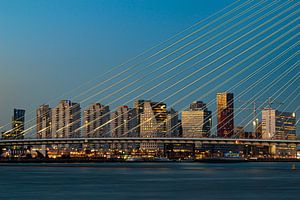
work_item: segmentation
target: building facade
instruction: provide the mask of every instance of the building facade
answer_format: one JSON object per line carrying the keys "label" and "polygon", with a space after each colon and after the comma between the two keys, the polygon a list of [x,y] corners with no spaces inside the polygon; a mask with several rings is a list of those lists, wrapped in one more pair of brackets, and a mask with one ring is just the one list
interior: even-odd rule
{"label": "building facade", "polygon": [[139,100],[135,102],[135,108],[137,109],[138,115],[139,120],[138,121],[139,125],[140,137],[162,137],[166,135],[167,108],[166,104],[162,102],[153,102],[149,100]]}
{"label": "building facade", "polygon": [[179,123],[178,112],[171,108],[168,112],[167,110],[166,128],[166,137],[179,137],[180,133],[180,126],[181,124]]}
{"label": "building facade", "polygon": [[[161,102],[153,102],[150,100],[138,100],[136,101],[135,101],[134,105],[137,111],[138,117],[138,125],[137,129],[140,133],[140,137],[145,137],[149,138],[154,137],[165,137],[167,132],[166,124],[167,118],[167,107],[165,103]],[[161,148],[161,145],[156,143],[141,143],[141,148],[143,149],[152,150]]]}
{"label": "building facade", "polygon": [[183,137],[192,138],[208,137],[210,134],[212,124],[211,111],[207,111],[206,104],[200,101],[196,101],[198,102],[194,102],[190,105],[190,109],[187,111],[183,111],[182,114],[182,125]]}
{"label": "building facade", "polygon": [[109,106],[105,106],[99,103],[95,103],[91,105],[84,111],[84,137],[109,137],[111,136],[110,127],[110,111]]}
{"label": "building facade", "polygon": [[51,118],[51,124],[52,138],[76,138],[81,136],[80,125],[81,127],[81,109],[79,104],[77,103],[72,102],[69,100],[61,100],[58,105],[54,108],[52,109]]}
{"label": "building facade", "polygon": [[224,137],[229,138],[233,136],[234,132],[234,97],[233,93],[230,93],[224,92],[222,93],[217,93],[217,133],[218,137]]}
{"label": "building facade", "polygon": [[138,122],[137,116],[137,112],[135,108],[130,108],[127,106],[120,106],[115,110],[117,111],[112,112],[111,117],[111,127],[112,137],[136,137],[137,135],[136,126],[138,125],[137,120]]}
{"label": "building facade", "polygon": [[51,129],[52,111],[49,105],[43,104],[36,110],[36,131],[37,135],[36,135],[38,139],[47,138],[52,138]]}
{"label": "building facade", "polygon": [[296,137],[296,114],[292,112],[282,112],[274,109],[268,108],[267,108],[262,111],[262,139],[295,139]]}
{"label": "building facade", "polygon": [[14,109],[14,111],[12,119],[12,127],[11,131],[7,132],[5,137],[8,139],[9,138],[13,138],[22,139],[24,138],[25,120],[25,110],[21,109]]}

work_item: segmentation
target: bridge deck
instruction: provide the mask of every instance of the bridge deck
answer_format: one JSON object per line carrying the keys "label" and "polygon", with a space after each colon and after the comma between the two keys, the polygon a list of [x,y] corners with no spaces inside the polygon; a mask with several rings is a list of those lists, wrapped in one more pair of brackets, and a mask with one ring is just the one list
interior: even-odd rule
{"label": "bridge deck", "polygon": [[147,143],[154,142],[152,143],[175,144],[218,144],[230,144],[253,145],[261,145],[265,146],[276,145],[295,145],[300,146],[300,140],[273,140],[251,139],[242,139],[220,138],[147,138],[131,137],[126,138],[59,138],[37,139],[4,140],[0,140],[0,145],[41,145],[66,144],[95,144],[118,143]]}

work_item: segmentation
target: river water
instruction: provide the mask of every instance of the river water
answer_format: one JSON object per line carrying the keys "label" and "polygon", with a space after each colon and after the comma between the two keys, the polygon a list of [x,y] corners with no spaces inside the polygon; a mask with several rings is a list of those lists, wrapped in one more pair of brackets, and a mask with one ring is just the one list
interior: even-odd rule
{"label": "river water", "polygon": [[300,163],[296,164],[298,170],[295,171],[291,170],[292,163],[249,163],[227,164],[185,163],[90,163],[86,164],[0,164],[0,200],[13,199],[31,200],[36,199],[63,199],[128,200],[161,199],[165,200],[212,199],[237,199],[241,200],[246,199],[300,199]]}

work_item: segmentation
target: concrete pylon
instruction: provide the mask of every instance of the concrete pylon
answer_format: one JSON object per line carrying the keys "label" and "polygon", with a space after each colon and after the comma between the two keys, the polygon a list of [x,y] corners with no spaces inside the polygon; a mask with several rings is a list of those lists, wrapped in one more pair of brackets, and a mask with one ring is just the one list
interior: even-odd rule
{"label": "concrete pylon", "polygon": [[272,144],[273,145],[270,145],[269,149],[269,153],[272,155],[276,155],[276,148],[277,150],[276,145]]}

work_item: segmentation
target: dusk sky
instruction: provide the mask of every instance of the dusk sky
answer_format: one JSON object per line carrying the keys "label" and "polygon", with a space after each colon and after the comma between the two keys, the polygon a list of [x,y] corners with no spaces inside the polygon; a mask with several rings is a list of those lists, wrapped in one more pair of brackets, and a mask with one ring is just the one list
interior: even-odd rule
{"label": "dusk sky", "polygon": [[[133,57],[214,13],[234,2],[233,0],[150,0],[146,1],[86,0],[29,0],[25,1],[17,0],[0,0],[0,119],[0,125],[9,124],[13,108],[22,108],[29,112],[34,111],[40,104],[49,103],[54,107],[59,99],[66,98],[71,99],[88,87],[88,85],[65,95],[69,91],[92,79],[91,85],[98,83],[122,71],[126,66],[117,70],[105,77],[96,78],[113,67]],[[298,78],[289,89],[280,96],[277,101],[285,101],[284,97],[294,91],[299,85]],[[265,81],[265,85],[287,69],[299,59],[299,54],[293,62],[287,65]],[[298,32],[294,31],[259,55],[263,55]],[[298,90],[294,95],[296,99],[287,109],[293,112],[299,104]],[[264,85],[260,85],[242,99],[246,100]],[[216,91],[208,97],[200,100],[208,102],[215,96]],[[189,98],[182,105],[174,108],[179,109],[195,99]],[[299,17],[299,12],[285,22],[286,24]],[[299,35],[290,41],[289,46],[299,41]],[[299,66],[291,73],[290,77],[300,72]],[[299,45],[288,54],[291,55],[299,49]],[[92,99],[90,103],[104,97],[100,95],[96,98]],[[233,74],[229,73],[221,81],[230,78]],[[258,99],[265,100],[272,92]],[[272,91],[275,91],[283,84],[279,83]],[[159,96],[152,100],[164,99],[164,96]],[[276,66],[276,63],[265,71],[269,71]],[[109,99],[99,103],[109,104]],[[208,108],[215,111],[215,104]],[[285,76],[285,82],[289,80],[289,76]],[[128,88],[134,90],[139,85]],[[245,116],[241,116],[238,120],[242,120]],[[213,87],[214,84],[209,86],[207,90]],[[165,102],[170,105],[173,101]],[[288,31],[281,31],[281,35]],[[238,71],[231,71],[234,75]],[[238,75],[237,80],[243,78]],[[235,91],[238,96],[240,90]],[[144,98],[151,98],[150,94]],[[236,107],[240,104],[236,100]],[[31,120],[32,115],[26,117]],[[227,86],[220,89],[226,90]],[[275,28],[270,31],[278,30]]]}
{"label": "dusk sky", "polygon": [[262,199],[283,200],[298,200],[300,195],[300,58],[300,0],[68,0],[0,0],[0,199],[64,199],[81,200],[114,199],[129,200],[134,199],[151,200],[155,199],[174,200],[206,199],[215,200],[258,200]]}

